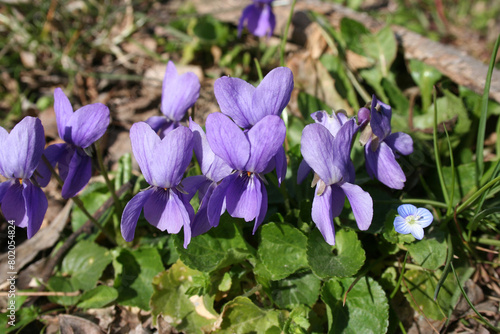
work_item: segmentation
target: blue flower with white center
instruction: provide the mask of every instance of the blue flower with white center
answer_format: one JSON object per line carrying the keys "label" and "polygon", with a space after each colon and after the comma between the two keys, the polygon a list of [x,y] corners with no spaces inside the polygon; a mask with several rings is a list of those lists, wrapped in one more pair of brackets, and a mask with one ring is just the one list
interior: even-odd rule
{"label": "blue flower with white center", "polygon": [[397,210],[399,215],[394,219],[394,225],[396,232],[403,234],[407,234],[411,233],[416,239],[421,240],[424,235],[424,228],[428,227],[433,221],[433,216],[430,211],[424,208],[417,208],[416,206],[409,204],[404,204],[399,206]]}

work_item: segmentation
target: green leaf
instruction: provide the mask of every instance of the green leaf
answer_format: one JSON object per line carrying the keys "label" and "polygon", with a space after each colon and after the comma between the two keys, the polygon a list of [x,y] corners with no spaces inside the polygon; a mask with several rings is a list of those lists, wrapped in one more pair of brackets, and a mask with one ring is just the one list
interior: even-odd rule
{"label": "green leaf", "polygon": [[[447,123],[452,127],[453,131],[451,134],[465,134],[471,132],[471,121],[468,116],[467,111],[461,99],[445,89],[444,96],[437,99],[438,119],[438,124]],[[427,110],[426,114],[415,116],[413,120],[415,128],[422,129],[429,129],[433,127],[434,117],[434,103]],[[456,140],[452,137],[452,143],[457,144]]]}
{"label": "green leaf", "polygon": [[118,291],[112,287],[101,285],[95,288],[84,293],[81,297],[79,303],[76,305],[81,308],[101,308],[114,301],[118,296]]}
{"label": "green leaf", "polygon": [[291,309],[296,306],[303,304],[312,307],[318,299],[321,281],[311,272],[306,272],[304,273],[296,273],[283,280],[275,281],[271,283],[271,287],[272,297],[275,303],[281,308],[286,308]]}
{"label": "green leaf", "polygon": [[226,214],[221,217],[219,226],[210,230],[206,233],[192,239],[187,249],[183,248],[183,239],[180,235],[175,236],[175,244],[181,260],[190,267],[205,272],[210,272],[229,265],[241,262],[253,255],[253,250],[246,242],[239,227],[234,223],[235,219]]}
{"label": "green leaf", "polygon": [[318,229],[315,229],[310,233],[307,245],[307,256],[309,264],[315,274],[322,278],[335,277],[346,277],[353,276],[361,267],[365,260],[365,253],[360,241],[358,239],[356,232],[342,229],[336,232],[336,246],[330,246],[324,241],[323,237]]}
{"label": "green leaf", "polygon": [[199,271],[191,269],[185,265],[179,260],[167,270],[155,277],[152,282],[154,290],[151,300],[151,309],[154,320],[158,315],[162,315],[168,322],[178,330],[188,333],[200,333],[208,332],[213,326],[218,317],[217,313],[213,309],[213,299],[206,295],[189,297],[186,293],[189,288],[194,286],[192,278],[203,274]]}
{"label": "green leaf", "polygon": [[279,326],[279,321],[278,319],[280,312],[276,310],[265,310],[260,308],[256,305],[247,297],[238,296],[233,300],[227,303],[224,307],[222,313],[223,315],[221,324],[218,333],[237,334],[258,333],[267,333],[268,330]]}
{"label": "green leaf", "polygon": [[309,313],[310,315],[311,309],[304,305],[298,305],[291,311],[289,317],[286,322],[284,328],[283,332],[288,333],[308,333],[308,329],[311,327],[310,318]]}
{"label": "green leaf", "polygon": [[379,284],[370,277],[367,276],[360,279],[352,288],[347,295],[346,303],[343,307],[344,296],[355,279],[353,278],[332,279],[325,283],[320,296],[327,306],[327,311],[329,326],[329,333],[386,333],[389,323],[389,305],[385,293]]}
{"label": "green leaf", "polygon": [[310,118],[310,115],[315,112],[321,110],[325,110],[329,112],[332,109],[327,104],[318,98],[305,92],[299,92],[297,99],[298,107],[302,115],[306,121],[312,121],[312,118]]}
{"label": "green leaf", "polygon": [[440,231],[435,232],[427,235],[423,240],[417,241],[411,244],[407,245],[408,250],[415,261],[425,269],[434,270],[438,269],[445,262],[447,253],[447,245],[446,245],[444,233]]}
{"label": "green leaf", "polygon": [[283,279],[301,268],[308,267],[306,255],[307,239],[305,235],[297,229],[287,224],[282,224],[270,223],[261,227],[261,241],[258,250],[258,255],[264,265],[271,274],[271,279],[276,280]]}
{"label": "green leaf", "polygon": [[84,240],[77,243],[68,253],[63,260],[61,268],[61,272],[63,276],[71,276],[70,280],[73,287],[78,290],[88,290],[93,288],[102,274],[107,265],[112,261],[112,257],[109,251],[105,248],[98,245],[91,241]]}
{"label": "green leaf", "polygon": [[440,269],[433,273],[419,270],[409,270],[405,272],[404,277],[406,284],[402,284],[402,291],[408,301],[414,309],[419,310],[419,309],[429,318],[436,320],[440,320],[445,318],[447,314],[452,311],[455,303],[452,298],[454,291],[456,288],[456,284],[452,275],[449,274],[441,288],[436,303],[433,299],[434,294],[438,280],[441,274]]}
{"label": "green leaf", "polygon": [[417,60],[411,59],[409,63],[409,70],[412,77],[419,87],[421,91],[423,103],[422,110],[428,110],[431,104],[433,86],[441,79],[442,75],[440,72],[433,67],[426,64],[422,62]]}
{"label": "green leaf", "polygon": [[[107,188],[106,184],[97,182],[89,185],[79,196],[88,212],[93,215],[111,195],[108,188]],[[74,231],[78,230],[88,219],[86,215],[76,206],[75,206],[72,212],[71,220],[71,224]],[[103,216],[100,221],[105,221],[109,218],[109,214]],[[112,212],[109,209],[108,212]]]}
{"label": "green leaf", "polygon": [[[356,92],[352,83],[348,76],[345,68],[345,64],[340,57],[335,56],[330,54],[325,54],[320,57],[320,61],[327,70],[334,80],[335,84],[335,88],[341,96],[345,96],[354,110],[359,110],[359,105]],[[317,110],[325,110],[329,111],[331,108],[326,109],[322,108]],[[300,99],[300,93],[299,96]]]}
{"label": "green leaf", "polygon": [[[49,290],[57,292],[74,292],[79,290],[74,287],[69,277],[54,276],[49,279],[48,284]],[[65,306],[71,306],[76,304],[79,300],[81,296],[49,296],[48,299],[53,303]]]}
{"label": "green leaf", "polygon": [[133,250],[125,249],[121,249],[115,258],[113,264],[115,271],[115,278],[114,287],[118,290],[119,294],[117,301],[120,305],[135,306],[145,310],[149,310],[149,302],[153,293],[152,279],[159,273],[164,270],[161,257],[156,248],[143,247]]}

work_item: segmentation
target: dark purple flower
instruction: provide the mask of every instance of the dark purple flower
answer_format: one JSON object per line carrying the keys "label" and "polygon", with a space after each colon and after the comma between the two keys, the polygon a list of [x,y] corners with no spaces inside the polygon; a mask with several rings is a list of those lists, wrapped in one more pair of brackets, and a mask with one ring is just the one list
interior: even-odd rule
{"label": "dark purple flower", "polygon": [[194,211],[180,185],[184,173],[192,158],[193,140],[193,134],[188,128],[181,126],[167,133],[162,140],[151,127],[144,122],[134,123],[130,131],[130,135],[133,153],[146,180],[152,186],[136,194],[127,204],[122,215],[121,224],[121,233],[125,240],[129,242],[133,240],[138,219],[143,208],[145,219],[152,225],[163,231],[176,234],[184,226],[184,248],[189,244],[191,237],[191,230],[190,225],[194,215]]}
{"label": "dark purple flower", "polygon": [[211,227],[208,217],[208,204],[214,191],[222,179],[231,174],[232,170],[221,158],[213,153],[206,138],[205,133],[201,127],[190,118],[189,126],[194,136],[194,151],[203,175],[192,176],[184,179],[182,183],[184,191],[188,192],[188,198],[191,199],[198,190],[199,193],[200,205],[191,226],[192,234],[192,238],[208,231]]}
{"label": "dark purple flower", "polygon": [[244,26],[246,25],[249,32],[258,37],[262,37],[267,35],[268,37],[272,36],[276,24],[276,20],[272,10],[272,0],[253,0],[253,4],[249,5],[244,9],[238,25],[238,36],[240,36]]}
{"label": "dark purple flower", "polygon": [[[43,153],[52,166],[59,165],[59,174],[64,183],[61,194],[63,198],[69,198],[73,197],[84,188],[90,179],[92,172],[91,166],[92,164],[91,157],[87,154],[85,150],[96,141],[103,136],[110,122],[110,113],[108,108],[104,104],[98,103],[91,104],[83,107],[74,112],[69,100],[60,88],[56,88],[54,95],[54,107],[59,135],[66,143],[58,144],[54,144],[47,147]],[[50,180],[51,172],[44,163],[39,165],[37,180],[41,186],[46,186]]]}
{"label": "dark purple flower", "polygon": [[316,173],[315,179],[316,189],[312,207],[312,219],[321,232],[326,242],[331,245],[335,245],[335,233],[333,219],[342,212],[346,195],[349,201],[358,226],[360,230],[366,230],[370,226],[373,215],[373,202],[370,195],[354,183],[354,167],[350,159],[351,143],[357,128],[354,119],[349,119],[337,130],[336,135],[332,135],[331,129],[319,123],[307,125],[303,130],[301,142],[301,152],[306,162]]}
{"label": "dark purple flower", "polygon": [[286,128],[283,121],[279,116],[273,115],[266,116],[247,131],[243,131],[226,116],[220,113],[214,113],[209,115],[206,121],[207,139],[213,152],[228,164],[235,172],[223,179],[219,185],[214,189],[208,204],[208,217],[211,226],[217,226],[221,215],[225,208],[232,217],[243,218],[248,222],[255,218],[254,233],[263,221],[267,211],[267,192],[264,184],[265,180],[263,174],[270,162],[282,146],[286,133]]}
{"label": "dark purple flower", "polygon": [[189,72],[179,75],[173,62],[169,61],[167,65],[162,87],[161,111],[165,116],[154,116],[145,121],[162,137],[168,132],[178,127],[181,121],[184,117],[186,113],[195,103],[199,96],[200,88],[200,83],[198,78],[195,73]]}
{"label": "dark purple flower", "polygon": [[7,178],[7,181],[0,183],[0,198],[1,208],[4,216],[8,221],[13,220],[15,225],[23,228],[27,227],[27,234],[30,239],[39,230],[49,204],[43,191],[32,181],[32,177],[41,159],[45,143],[45,139],[44,130],[40,120],[36,118],[27,116],[12,129],[10,135],[4,128],[0,127],[0,174]]}
{"label": "dark purple flower", "polygon": [[[282,112],[289,102],[294,85],[293,79],[293,75],[290,69],[285,67],[278,67],[269,72],[264,78],[260,84],[256,87],[239,78],[223,77],[216,80],[214,84],[214,92],[222,113],[232,118],[237,125],[244,129],[249,129],[266,116],[271,115],[275,115],[280,116]],[[271,170],[276,167],[278,179],[280,183],[284,179],[286,172],[286,157],[284,148],[280,148],[267,169]]]}
{"label": "dark purple flower", "polygon": [[[369,126],[363,131],[362,138],[368,138],[365,147],[365,154],[366,166],[368,173],[372,178],[376,178],[388,187],[395,189],[402,189],[406,180],[405,174],[395,159],[400,155],[410,155],[413,151],[413,143],[412,139],[409,135],[402,132],[391,133],[391,124],[392,108],[388,105],[383,103],[373,96],[370,113],[369,122]],[[366,123],[366,111],[363,117]]]}

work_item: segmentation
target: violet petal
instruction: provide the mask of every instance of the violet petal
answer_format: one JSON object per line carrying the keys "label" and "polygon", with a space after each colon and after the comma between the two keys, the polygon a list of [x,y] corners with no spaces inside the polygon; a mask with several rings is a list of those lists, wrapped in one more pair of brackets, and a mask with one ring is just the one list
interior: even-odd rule
{"label": "violet petal", "polygon": [[199,96],[200,88],[200,83],[198,78],[194,72],[187,72],[179,76],[173,62],[169,61],[167,65],[162,87],[161,112],[169,119],[178,122],[182,120],[188,109],[194,105]]}
{"label": "violet petal", "polygon": [[349,200],[357,225],[360,230],[367,230],[370,226],[372,221],[373,215],[373,201],[369,193],[365,191],[357,185],[351,184],[346,182],[340,186]]}
{"label": "violet petal", "polygon": [[280,116],[285,107],[288,105],[294,85],[292,70],[286,67],[278,67],[269,72],[255,90],[252,100],[252,107],[248,116],[249,121],[254,125],[267,115],[273,115]]}
{"label": "violet petal", "polygon": [[261,182],[257,176],[253,174],[249,176],[245,173],[242,173],[233,181],[227,190],[226,195],[226,208],[229,214],[233,217],[245,219],[247,222],[255,219],[260,212],[262,201]]}
{"label": "violet petal", "polygon": [[226,116],[221,113],[213,113],[208,116],[206,121],[207,139],[213,152],[221,158],[233,169],[240,170],[244,170],[246,164],[250,156],[250,144],[247,138],[241,129]]}
{"label": "violet petal", "polygon": [[378,180],[387,186],[393,189],[403,189],[406,178],[404,173],[396,160],[393,152],[389,146],[385,142],[381,142],[375,152],[372,152],[370,143],[365,146],[365,151],[366,163],[368,167],[373,173]]}
{"label": "violet petal", "polygon": [[26,212],[28,219],[27,234],[28,240],[32,237],[37,233],[41,226],[46,212],[48,207],[48,202],[44,192],[38,187],[34,185],[28,181],[23,191],[23,195],[25,206]]}
{"label": "violet petal", "polygon": [[67,199],[73,197],[85,187],[91,178],[92,170],[91,168],[92,164],[91,158],[84,153],[77,149],[74,152],[70,162],[67,177],[65,178],[61,193],[62,197]]}
{"label": "violet petal", "polygon": [[405,155],[410,155],[413,151],[413,141],[410,135],[402,132],[397,132],[391,134],[385,138],[384,142],[394,151],[400,154]]}
{"label": "violet petal", "polygon": [[243,128],[248,128],[252,125],[247,118],[251,114],[252,98],[255,90],[254,86],[241,79],[224,76],[216,80],[214,84],[214,93],[222,113],[232,118],[237,125]]}
{"label": "violet petal", "polygon": [[65,131],[68,123],[73,114],[73,108],[69,100],[61,88],[56,88],[54,91],[54,109],[56,116],[56,120],[58,129],[59,137],[64,140],[65,137]]}
{"label": "violet petal", "polygon": [[253,172],[260,173],[264,171],[269,162],[277,153],[282,146],[286,135],[286,127],[283,121],[279,116],[270,115],[265,117],[252,127],[247,133],[248,140],[250,143],[250,157],[243,170]]}
{"label": "violet petal", "polygon": [[1,131],[2,143],[0,147],[0,173],[7,178],[29,179],[33,174],[39,163],[45,146],[45,139],[44,130],[41,121],[37,118],[27,116],[14,126],[10,134],[6,135],[5,131]]}
{"label": "violet petal", "polygon": [[159,137],[151,127],[144,122],[139,122],[134,124],[133,124],[130,130],[130,137],[134,156],[138,163],[142,173],[149,184],[153,185],[152,165],[154,149],[161,141]]}
{"label": "violet petal", "polygon": [[[110,112],[107,106],[101,103],[96,103],[84,106],[76,111],[70,118],[66,124],[65,133],[63,139],[67,142],[72,143],[81,148],[86,148],[103,136],[107,129],[110,122]],[[66,140],[70,137],[71,141]]]}
{"label": "violet petal", "polygon": [[227,190],[238,176],[239,175],[235,173],[230,175],[222,180],[222,181],[214,190],[209,200],[207,211],[209,222],[212,227],[216,227],[219,223],[220,217],[223,213],[225,211],[224,206],[226,198]]}
{"label": "violet petal", "polygon": [[141,191],[132,198],[127,204],[124,209],[121,220],[121,233],[123,237],[127,242],[131,242],[134,238],[136,226],[141,212],[145,204],[155,189],[152,188],[144,191]]}
{"label": "violet petal", "polygon": [[[58,161],[62,159],[62,155],[66,153],[68,144],[64,143],[60,143],[56,144],[53,144],[47,147],[43,152],[43,154],[51,165],[54,168]],[[46,164],[42,159],[37,168],[36,179],[38,183],[41,187],[47,186],[50,181],[52,173]]]}
{"label": "violet petal", "polygon": [[186,224],[190,224],[190,219],[188,211],[187,211],[184,203],[174,189],[168,189],[166,190],[156,187],[155,190],[144,205],[144,215],[147,221],[152,225],[163,231],[167,230],[167,232],[175,234],[179,232],[182,227]]}
{"label": "violet petal", "polygon": [[320,196],[316,195],[319,187],[316,187],[316,191],[315,195],[313,199],[311,215],[313,221],[320,231],[324,238],[327,243],[331,245],[335,245],[335,231],[333,219],[332,208],[332,190],[331,186],[327,186],[324,191]]}
{"label": "violet petal", "polygon": [[6,191],[3,197],[1,204],[1,208],[4,216],[6,220],[14,220],[14,225],[24,228],[28,226],[28,222],[29,218],[26,211],[25,202],[23,195],[24,186],[18,183],[12,183],[10,187]]}

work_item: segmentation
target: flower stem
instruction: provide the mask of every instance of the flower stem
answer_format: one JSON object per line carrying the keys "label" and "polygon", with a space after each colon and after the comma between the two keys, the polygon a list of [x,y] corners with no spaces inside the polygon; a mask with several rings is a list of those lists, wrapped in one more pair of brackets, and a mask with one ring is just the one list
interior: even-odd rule
{"label": "flower stem", "polygon": [[[86,209],[83,203],[80,198],[76,195],[72,198],[73,201],[91,222],[102,232],[103,232],[103,228],[99,223]],[[54,168],[45,156],[46,155],[42,155],[42,159],[49,169],[61,187],[64,185],[64,182],[57,173]]]}
{"label": "flower stem", "polygon": [[122,210],[121,203],[117,195],[116,196],[116,191],[114,185],[110,180],[106,169],[104,165],[102,156],[102,152],[101,152],[97,142],[95,144],[94,142],[96,154],[100,171],[104,178],[107,186],[111,193],[114,203],[116,211],[117,214],[121,214]]}
{"label": "flower stem", "polygon": [[462,212],[464,210],[477,199],[480,195],[500,181],[500,176],[497,176],[497,177],[493,179],[487,183],[477,191],[470,197],[459,206],[456,211],[457,214]]}

